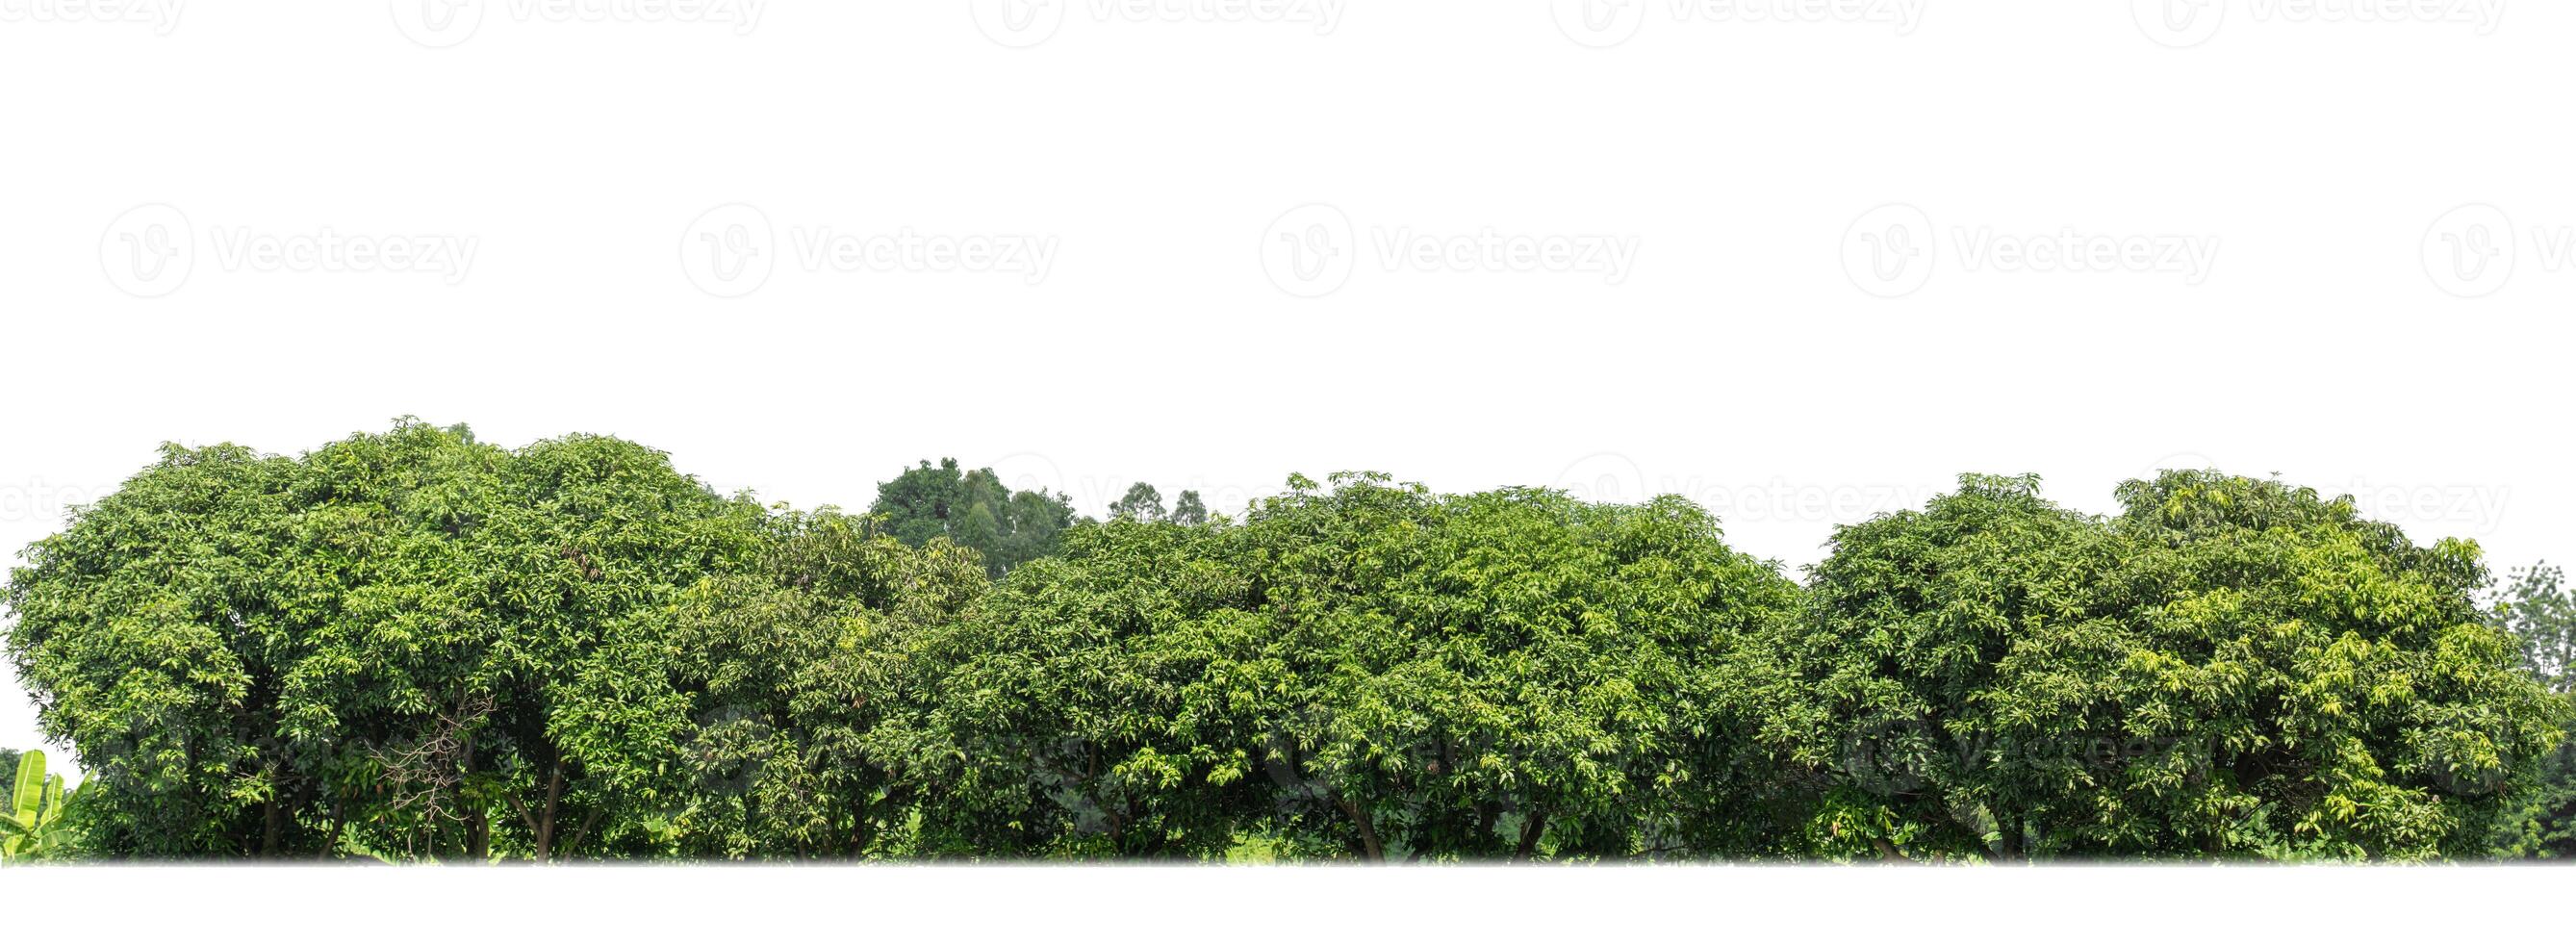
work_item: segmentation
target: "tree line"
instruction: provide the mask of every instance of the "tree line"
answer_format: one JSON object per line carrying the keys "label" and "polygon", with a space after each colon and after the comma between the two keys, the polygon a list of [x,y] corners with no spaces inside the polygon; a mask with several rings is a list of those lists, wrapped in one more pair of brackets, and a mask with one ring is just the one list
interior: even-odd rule
{"label": "tree line", "polygon": [[88,776],[62,806],[70,846],[97,858],[501,860],[622,859],[1737,860],[2414,859],[2576,855],[2575,608],[2552,568],[2493,583],[2473,543],[2416,544],[2342,500],[2271,480],[2184,469],[2121,485],[2118,514],[2082,515],[2043,498],[2037,478],[1970,475],[1926,506],[1841,528],[1803,582],[1726,545],[1716,519],[1681,498],[1603,505],[1532,487],[1447,496],[1373,472],[1300,477],[1234,519],[1139,485],[1103,521],[951,461],[903,470],[863,515],[717,494],[648,447],[578,435],[506,450],[456,428],[407,421],[294,456],[179,446],[25,552],[6,583],[6,652],[51,739],[72,746]]}

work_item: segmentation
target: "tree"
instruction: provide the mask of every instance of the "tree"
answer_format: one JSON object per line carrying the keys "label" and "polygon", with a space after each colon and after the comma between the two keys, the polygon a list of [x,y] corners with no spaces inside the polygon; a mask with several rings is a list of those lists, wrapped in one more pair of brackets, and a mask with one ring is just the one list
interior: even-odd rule
{"label": "tree", "polygon": [[2070,514],[2038,498],[2036,478],[1963,477],[1960,490],[1925,508],[1838,530],[1832,556],[1815,571],[1808,620],[1776,649],[1801,664],[1821,734],[1798,744],[1803,759],[1838,754],[1834,791],[1819,816],[1822,843],[1916,856],[1979,854],[2001,857],[2207,856],[2419,858],[2477,848],[2524,765],[2551,744],[2561,711],[2518,667],[2512,642],[2480,621],[2469,596],[2484,577],[2474,546],[2453,541],[2417,548],[2392,526],[2359,519],[2350,502],[2271,482],[2202,472],[2172,472],[2120,488],[2124,513],[2108,521]]}
{"label": "tree", "polygon": [[924,710],[889,732],[887,743],[911,743],[909,768],[922,781],[923,851],[936,855],[1061,856],[1154,858],[1215,856],[1261,825],[1270,808],[1256,773],[1260,734],[1244,699],[1256,694],[1263,642],[1259,617],[1240,608],[1243,579],[1219,552],[1220,534],[1120,518],[1068,530],[1062,554],[1018,568],[965,618],[938,629],[917,657],[937,667]]}
{"label": "tree", "polygon": [[518,850],[541,862],[592,839],[591,854],[621,854],[653,847],[648,821],[680,787],[678,745],[690,732],[687,694],[673,686],[664,667],[671,648],[671,611],[686,588],[753,551],[757,507],[719,498],[695,479],[672,470],[666,455],[622,440],[574,435],[519,449],[502,468],[489,517],[465,535],[464,611],[488,630],[461,680],[468,704],[479,698],[490,706],[481,725],[492,737],[478,752],[497,776],[485,787],[520,828]]}
{"label": "tree", "polygon": [[[90,776],[73,796],[38,771],[5,795],[0,852],[81,850],[118,858],[371,857],[398,860],[1335,857],[1370,861],[1728,857],[2399,859],[2576,855],[2576,694],[2568,692],[2570,597],[2554,568],[2517,573],[2487,609],[2473,598],[2489,579],[2471,543],[2416,544],[2339,500],[2271,481],[2183,471],[2122,485],[2118,515],[2081,515],[2043,499],[2036,479],[1971,476],[1925,507],[1842,528],[1805,589],[1727,546],[1715,519],[1680,498],[1603,505],[1536,488],[1447,496],[1375,473],[1302,478],[1235,521],[1137,485],[1108,522],[1073,522],[1060,498],[1004,492],[990,472],[916,468],[866,517],[718,496],[650,448],[579,435],[506,450],[456,428],[403,420],[293,456],[178,446],[26,552],[7,580],[5,653],[34,696],[44,735],[72,745]],[[979,542],[1016,561],[997,585]]]}
{"label": "tree", "polygon": [[1208,512],[1199,494],[1193,490],[1184,490],[1179,495],[1168,519],[1173,523],[1188,527],[1203,526],[1208,520]]}
{"label": "tree", "polygon": [[881,484],[870,514],[883,520],[887,532],[915,548],[941,536],[981,554],[990,576],[997,578],[1020,564],[1055,552],[1059,533],[1076,520],[1068,498],[1035,491],[1010,492],[991,468],[964,471],[952,457],[934,466],[926,460]]}
{"label": "tree", "polygon": [[296,625],[315,616],[302,579],[291,579],[296,463],[228,445],[191,449],[164,445],[158,462],[80,513],[67,529],[26,548],[27,566],[12,571],[6,596],[15,620],[5,640],[9,659],[37,703],[39,726],[48,738],[74,745],[93,785],[94,836],[106,853],[121,855],[230,856],[280,852],[292,845],[285,807],[317,782],[317,752],[280,735],[287,719],[284,685],[303,652]]}
{"label": "tree", "polygon": [[2501,589],[2499,605],[2490,621],[2520,642],[2526,668],[2554,693],[2576,692],[2576,595],[2566,589],[2563,568],[2544,563],[2515,573]]}
{"label": "tree", "polygon": [[1714,519],[1677,497],[1635,506],[1587,504],[1559,492],[1522,489],[1440,498],[1376,475],[1335,475],[1329,492],[1295,478],[1289,494],[1262,502],[1244,528],[1259,608],[1272,614],[1272,660],[1287,668],[1288,690],[1275,709],[1270,758],[1293,783],[1295,824],[1337,839],[1361,858],[1622,857],[1759,854],[1796,820],[1766,766],[1744,762],[1756,749],[1767,683],[1747,647],[1795,612],[1795,586],[1766,564],[1726,549]]}
{"label": "tree", "polygon": [[1165,520],[1166,512],[1159,492],[1149,484],[1139,482],[1132,485],[1124,495],[1109,508],[1112,520],[1127,520],[1151,522],[1159,522]]}
{"label": "tree", "polygon": [[[2029,828],[2025,811],[2079,806],[2097,784],[2081,780],[2089,736],[2100,726],[2078,713],[1997,716],[1992,701],[2032,682],[2023,672],[2046,673],[2051,683],[2086,690],[2109,680],[2125,653],[2116,568],[2127,549],[2094,521],[2041,500],[2036,479],[1963,476],[1958,491],[1926,506],[1836,530],[1830,557],[1811,570],[1807,615],[1771,644],[1772,655],[1799,667],[1807,692],[1804,719],[1786,726],[1794,762],[1836,771],[1820,800],[1814,838],[1827,854],[1906,855],[2021,854]],[[2045,831],[2057,841],[2068,826],[2050,822]]]}
{"label": "tree", "polygon": [[2545,563],[2516,573],[2503,587],[2491,621],[2520,642],[2525,670],[2565,701],[2570,722],[2556,748],[2540,760],[2531,774],[2530,787],[2513,798],[2510,808],[2499,822],[2493,842],[2495,853],[2507,857],[2557,859],[2576,858],[2576,598],[2566,589],[2562,569]]}
{"label": "tree", "polygon": [[1676,498],[1637,508],[1583,504],[1556,492],[1521,490],[1445,498],[1374,475],[1343,475],[1330,490],[1298,478],[1292,495],[1263,503],[1241,527],[1178,529],[1127,516],[1075,529],[1062,556],[1016,571],[942,644],[950,660],[931,755],[958,758],[933,774],[954,806],[928,812],[962,847],[1050,854],[1207,857],[1255,839],[1288,851],[1376,860],[1737,854],[1773,845],[1799,821],[1760,765],[1747,763],[1757,723],[1742,646],[1794,612],[1794,584],[1720,544],[1713,520]]}
{"label": "tree", "polygon": [[703,571],[738,551],[758,510],[717,498],[649,450],[611,439],[575,436],[511,452],[476,443],[468,432],[401,420],[388,434],[356,436],[290,460],[237,447],[165,448],[162,460],[35,547],[9,581],[9,655],[36,695],[45,732],[74,744],[92,775],[91,835],[104,853],[123,856],[330,855],[352,848],[378,854],[549,857],[566,844],[637,834],[633,818],[664,798],[686,710],[659,667],[670,602]]}
{"label": "tree", "polygon": [[765,521],[758,554],[743,567],[708,577],[689,590],[680,604],[673,639],[678,683],[693,694],[694,728],[685,735],[686,767],[693,779],[671,821],[680,853],[730,857],[863,857],[903,853],[920,791],[937,784],[902,775],[906,743],[884,744],[887,717],[916,715],[936,708],[921,701],[921,637],[952,618],[985,587],[984,569],[973,554],[939,537],[917,549],[868,530],[865,520],[829,511],[802,513],[779,507]]}

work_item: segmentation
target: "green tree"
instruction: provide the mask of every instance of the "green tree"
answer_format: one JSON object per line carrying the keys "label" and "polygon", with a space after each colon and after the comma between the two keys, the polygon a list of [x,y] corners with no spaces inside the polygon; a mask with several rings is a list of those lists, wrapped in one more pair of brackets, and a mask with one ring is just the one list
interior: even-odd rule
{"label": "green tree", "polygon": [[1774,846],[1801,821],[1764,766],[1745,762],[1757,749],[1757,685],[1742,647],[1794,612],[1795,587],[1770,567],[1725,549],[1707,515],[1674,498],[1639,507],[1587,505],[1555,492],[1521,490],[1445,498],[1374,475],[1343,475],[1328,489],[1301,478],[1234,528],[1174,528],[1127,516],[1074,530],[1063,556],[1018,570],[942,640],[940,708],[922,737],[925,774],[950,787],[926,813],[955,849],[1037,854],[1206,857],[1254,841],[1291,855],[1330,854],[1370,860],[1740,854]]}
{"label": "green tree", "polygon": [[1166,510],[1159,492],[1147,483],[1137,482],[1117,501],[1110,506],[1110,513],[1112,520],[1129,520],[1151,522],[1160,522],[1166,518]]}
{"label": "green tree", "polygon": [[1269,688],[1267,758],[1286,795],[1292,825],[1365,859],[1745,855],[1769,852],[1798,821],[1795,804],[1757,756],[1767,691],[1777,690],[1748,648],[1796,612],[1796,588],[1771,566],[1727,549],[1714,519],[1677,497],[1634,506],[1585,504],[1560,492],[1519,489],[1445,498],[1374,475],[1336,475],[1329,490],[1301,478],[1254,510],[1240,536],[1255,610],[1270,616],[1268,665],[1284,679]]}
{"label": "green tree", "polygon": [[1188,527],[1203,526],[1210,519],[1207,510],[1198,492],[1191,490],[1183,490],[1179,495],[1168,519],[1173,523]]}
{"label": "green tree", "polygon": [[2019,857],[2212,856],[2417,858],[2472,850],[2482,841],[2525,762],[2549,746],[2560,709],[2519,671],[2512,641],[2481,622],[2470,595],[2484,577],[2473,545],[2453,541],[2417,548],[2392,526],[2359,519],[2350,502],[2271,482],[2202,472],[2171,472],[2121,487],[2124,514],[2106,521],[2068,513],[2038,498],[2036,480],[1971,476],[1929,507],[1838,530],[1831,557],[1815,571],[1808,619],[1776,650],[1796,664],[1814,696],[1812,734],[1794,742],[1804,761],[1834,760],[1835,784],[1818,816],[1817,841],[1845,853]]}
{"label": "green tree", "polygon": [[497,776],[483,788],[520,828],[516,850],[543,862],[570,848],[594,855],[638,854],[654,847],[646,820],[669,805],[681,787],[679,743],[691,733],[688,697],[668,679],[672,611],[685,589],[750,552],[758,508],[719,498],[694,479],[672,470],[666,455],[617,439],[576,436],[529,445],[503,466],[489,518],[464,535],[463,611],[487,631],[464,663],[466,702],[488,704],[487,717],[472,724],[491,735],[473,750]]}
{"label": "green tree", "polygon": [[952,457],[934,466],[926,460],[881,484],[870,514],[883,520],[886,531],[908,545],[919,547],[940,536],[978,552],[994,579],[1027,561],[1055,553],[1059,533],[1074,523],[1075,516],[1067,497],[1034,491],[1011,492],[991,468],[964,471]]}
{"label": "green tree", "polygon": [[2526,668],[2553,692],[2564,694],[2576,691],[2576,595],[2568,590],[2562,568],[2545,563],[2515,572],[2502,588],[2491,622],[2512,635],[2521,645]]}
{"label": "green tree", "polygon": [[2557,746],[2533,769],[2529,788],[2516,795],[2496,829],[2495,852],[2506,857],[2557,859],[2576,858],[2576,599],[2566,587],[2562,569],[2545,564],[2516,572],[2502,587],[2491,621],[2520,641],[2525,669],[2565,701],[2570,721]]}
{"label": "green tree", "polygon": [[612,439],[572,437],[511,452],[476,443],[468,432],[403,421],[387,434],[355,436],[291,460],[232,446],[165,448],[162,460],[32,549],[9,583],[9,656],[37,696],[46,733],[74,744],[91,774],[90,833],[103,853],[134,856],[327,855],[352,847],[378,854],[551,857],[563,846],[632,838],[635,817],[665,801],[688,712],[661,667],[670,603],[707,570],[741,551],[759,509],[717,498],[654,452]]}
{"label": "green tree", "polygon": [[1260,682],[1247,666],[1261,659],[1260,618],[1240,608],[1243,578],[1221,558],[1215,533],[1118,519],[1067,531],[1063,554],[1018,568],[966,617],[936,631],[918,657],[939,667],[923,711],[889,729],[885,742],[910,744],[910,769],[923,783],[924,852],[937,855],[1211,857],[1259,826],[1269,809],[1255,772],[1260,735],[1244,700]]}
{"label": "green tree", "polygon": [[759,554],[745,566],[705,578],[680,603],[673,641],[678,682],[693,695],[695,722],[685,739],[686,767],[693,778],[672,824],[682,854],[736,857],[865,857],[904,853],[919,791],[937,784],[902,775],[907,743],[880,733],[890,716],[913,716],[937,708],[921,701],[921,636],[955,617],[986,586],[983,566],[973,554],[939,537],[917,549],[869,531],[864,520],[828,510],[804,514],[780,507],[765,520]]}
{"label": "green tree", "polygon": [[[2079,780],[2088,735],[2104,725],[2079,713],[1999,717],[1990,705],[2037,672],[2085,691],[2107,683],[2127,653],[2116,567],[2129,549],[2098,523],[2040,499],[2035,478],[1962,477],[1958,492],[1933,500],[1925,510],[1901,512],[1837,530],[1830,557],[1811,570],[1808,613],[1770,646],[1772,656],[1796,666],[1811,697],[1790,712],[1801,719],[1784,726],[1794,763],[1837,771],[1822,797],[1812,837],[1829,853],[1915,856],[2023,852],[2028,830],[2025,811],[2078,804],[2100,784]],[[2065,840],[2058,823],[2047,823],[2052,842]]]}
{"label": "green tree", "polygon": [[286,806],[317,782],[316,753],[281,735],[287,717],[282,692],[293,666],[306,655],[295,627],[314,613],[299,581],[291,578],[296,464],[228,444],[190,450],[173,445],[125,486],[84,509],[66,530],[29,546],[9,581],[7,655],[36,702],[40,727],[47,738],[74,745],[93,786],[94,836],[110,854],[218,856],[281,852],[292,845]]}

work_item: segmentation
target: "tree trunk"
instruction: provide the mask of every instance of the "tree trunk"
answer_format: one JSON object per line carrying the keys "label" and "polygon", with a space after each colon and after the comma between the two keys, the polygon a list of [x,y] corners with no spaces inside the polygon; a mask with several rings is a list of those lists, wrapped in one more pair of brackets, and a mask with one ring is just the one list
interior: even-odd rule
{"label": "tree trunk", "polygon": [[317,860],[328,860],[335,851],[346,822],[345,807],[343,803],[334,803],[329,828],[315,856]]}
{"label": "tree trunk", "polygon": [[270,793],[263,806],[263,833],[259,855],[264,858],[279,858],[279,847],[283,825],[283,808],[273,781]]}
{"label": "tree trunk", "polygon": [[459,779],[459,794],[460,806],[465,806],[467,853],[476,863],[490,863],[490,824],[489,811],[481,804],[468,802],[463,795],[463,785],[475,773],[475,743],[471,736],[466,736],[460,746],[461,760],[461,775]]}
{"label": "tree trunk", "polygon": [[1381,863],[1385,861],[1384,847],[1374,827],[1371,816],[1354,801],[1345,798],[1337,800],[1337,805],[1354,824],[1361,842],[1362,858],[1367,861]]}
{"label": "tree trunk", "polygon": [[1527,814],[1521,829],[1519,844],[1514,857],[1519,861],[1531,860],[1545,831],[1546,819],[1544,813],[1534,810]]}
{"label": "tree trunk", "polygon": [[554,834],[557,818],[563,771],[561,762],[557,761],[552,767],[548,775],[545,799],[536,829],[535,860],[541,863],[549,861],[552,855]]}

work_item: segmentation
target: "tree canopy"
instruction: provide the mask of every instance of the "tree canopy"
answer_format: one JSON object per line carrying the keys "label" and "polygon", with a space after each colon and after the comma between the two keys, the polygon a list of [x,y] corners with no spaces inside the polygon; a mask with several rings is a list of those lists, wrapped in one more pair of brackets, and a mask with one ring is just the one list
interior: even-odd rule
{"label": "tree canopy", "polygon": [[1026,490],[1010,491],[991,467],[965,472],[952,457],[934,466],[926,460],[881,484],[869,513],[880,520],[889,534],[916,548],[940,536],[978,552],[992,577],[997,578],[1018,565],[1055,552],[1061,531],[1075,523],[1076,515],[1065,495]]}
{"label": "tree canopy", "polygon": [[2472,597],[2485,578],[2474,547],[2454,540],[2417,548],[2392,526],[2360,520],[2351,504],[2273,482],[2201,472],[2171,472],[2121,488],[2122,514],[2105,520],[2069,513],[2038,497],[2036,480],[1972,476],[1930,506],[1843,529],[1812,582],[1809,616],[1776,651],[1801,659],[1822,735],[1798,744],[1802,759],[1839,766],[1826,816],[1829,840],[1866,840],[1883,853],[2068,857],[2411,858],[2474,852],[2533,758],[2554,743],[2562,709],[2522,673],[2514,642],[2481,620]]}
{"label": "tree canopy", "polygon": [[2576,595],[2571,595],[2561,568],[2544,563],[2515,573],[2501,589],[2491,620],[2521,643],[2525,670],[2564,701],[2569,720],[2557,746],[2537,764],[2530,787],[2514,796],[2497,825],[2494,843],[2496,853],[2519,858],[2576,859]]}
{"label": "tree canopy", "polygon": [[408,419],[289,457],[228,445],[176,447],[26,552],[7,580],[5,655],[35,698],[44,734],[75,749],[88,780],[46,810],[46,850],[131,858],[696,859],[1634,860],[1639,859],[2406,859],[2574,854],[2568,596],[2555,569],[2520,572],[2483,608],[2488,576],[2473,544],[2418,545],[2339,500],[2274,481],[2181,471],[2121,486],[2118,514],[2087,516],[2043,499],[2037,479],[1971,475],[1929,505],[1842,528],[1803,585],[1727,545],[1716,518],[1678,497],[1617,505],[1529,487],[1446,495],[1375,472],[1299,477],[1234,520],[1138,484],[1104,522],[1075,519],[1061,496],[1005,492],[991,472],[924,463],[885,485],[867,515],[719,495],[635,442],[576,435],[509,449]]}

